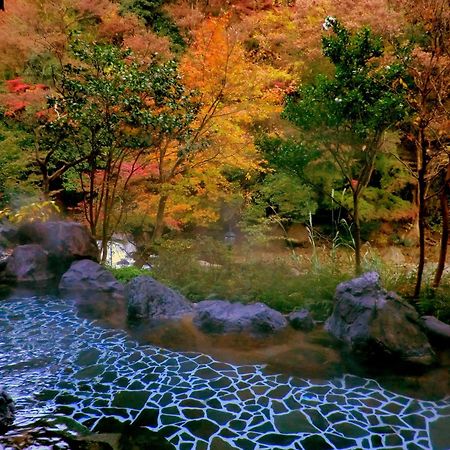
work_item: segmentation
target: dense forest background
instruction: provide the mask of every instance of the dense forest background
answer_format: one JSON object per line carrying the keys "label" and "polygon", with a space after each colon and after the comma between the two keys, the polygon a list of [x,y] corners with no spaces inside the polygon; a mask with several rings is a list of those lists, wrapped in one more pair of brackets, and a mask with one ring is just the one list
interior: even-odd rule
{"label": "dense forest background", "polygon": [[[138,245],[143,263],[156,251],[162,256],[154,269],[169,281],[177,280],[186,293],[200,297],[213,285],[229,297],[260,297],[286,310],[313,299],[319,313],[328,294],[319,292],[350,272],[374,267],[391,275],[392,286],[420,299],[423,311],[450,318],[445,271],[449,229],[450,160],[449,156],[450,6],[446,0],[342,0],[253,1],[77,0],[6,0],[0,15],[0,202],[1,214],[13,221],[62,213],[85,223],[102,244],[103,262],[107,257],[106,245],[116,233],[130,233]],[[239,266],[249,247],[235,254],[221,241],[226,237],[239,243],[268,245],[273,255],[276,242],[295,260],[287,266]],[[195,252],[195,259],[228,269],[228,274],[197,272],[190,259]],[[392,256],[386,269],[377,255],[384,253]],[[316,277],[298,282],[306,267]],[[278,287],[266,285],[277,275]],[[435,262],[428,274],[426,261]]]}

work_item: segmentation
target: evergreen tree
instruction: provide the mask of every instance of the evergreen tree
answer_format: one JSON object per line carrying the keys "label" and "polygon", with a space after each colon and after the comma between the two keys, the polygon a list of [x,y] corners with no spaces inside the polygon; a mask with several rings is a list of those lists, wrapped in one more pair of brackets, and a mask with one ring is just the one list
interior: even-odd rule
{"label": "evergreen tree", "polygon": [[406,85],[402,82],[403,68],[397,60],[388,64],[383,60],[384,48],[381,38],[373,34],[369,28],[363,28],[354,33],[345,28],[336,18],[328,17],[323,27],[331,32],[322,38],[322,51],[332,64],[334,71],[332,76],[319,75],[313,83],[301,87],[292,95],[288,96],[283,115],[302,130],[302,138],[323,151],[329,153],[352,192],[352,216],[355,247],[355,268],[358,273],[361,268],[360,199],[364,190],[368,185],[375,167],[376,158],[382,148],[386,131],[404,117],[407,110],[404,94]]}

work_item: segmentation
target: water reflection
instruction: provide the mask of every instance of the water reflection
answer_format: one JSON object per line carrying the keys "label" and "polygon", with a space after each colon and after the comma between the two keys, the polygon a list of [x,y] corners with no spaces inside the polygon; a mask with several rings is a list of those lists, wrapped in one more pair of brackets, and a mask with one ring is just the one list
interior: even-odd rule
{"label": "water reflection", "polygon": [[208,354],[217,359],[234,364],[264,364],[266,372],[275,374],[279,373],[318,380],[330,379],[349,373],[364,377],[374,378],[388,389],[417,398],[428,399],[440,399],[450,394],[450,349],[436,349],[440,365],[432,368],[403,367],[372,361],[361,362],[343,351],[333,338],[319,325],[313,332],[305,333],[289,328],[272,335],[258,336],[243,333],[215,334],[205,334],[196,327],[189,316],[179,321],[129,323],[126,319],[125,306],[119,302],[111,303],[111,299],[96,297],[95,305],[89,300],[78,302],[79,310],[84,317],[98,320],[105,326],[126,330],[129,335],[143,345],[150,344],[180,352],[190,351]]}

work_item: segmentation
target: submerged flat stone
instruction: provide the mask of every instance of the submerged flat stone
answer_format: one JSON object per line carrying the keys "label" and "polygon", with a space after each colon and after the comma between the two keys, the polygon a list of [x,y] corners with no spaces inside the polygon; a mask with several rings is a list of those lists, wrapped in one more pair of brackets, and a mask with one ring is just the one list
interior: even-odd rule
{"label": "submerged flat stone", "polygon": [[100,375],[105,371],[106,367],[107,366],[101,365],[93,365],[82,369],[75,373],[74,376],[77,379],[92,379]]}
{"label": "submerged flat stone", "polygon": [[151,393],[144,391],[119,391],[114,397],[112,402],[112,406],[122,407],[125,408],[130,408],[139,410],[143,408],[147,401]]}
{"label": "submerged flat stone", "polygon": [[219,430],[219,426],[211,421],[209,420],[204,419],[200,420],[194,420],[187,423],[186,426],[194,435],[200,438],[207,440],[215,433]]}
{"label": "submerged flat stone", "polygon": [[430,438],[433,450],[446,450],[450,449],[450,416],[444,416],[430,423]]}
{"label": "submerged flat stone", "polygon": [[101,355],[101,351],[99,349],[95,348],[90,348],[83,350],[79,353],[75,363],[81,366],[87,366],[94,365],[98,360]]}
{"label": "submerged flat stone", "polygon": [[302,440],[301,443],[304,449],[307,450],[333,450],[333,446],[328,443],[322,436],[318,435],[312,435]]}
{"label": "submerged flat stone", "polygon": [[363,437],[369,435],[369,431],[359,426],[355,425],[351,423],[340,423],[335,425],[334,424],[334,429],[339,432],[346,436],[354,438],[358,438]]}
{"label": "submerged flat stone", "polygon": [[305,415],[300,411],[293,411],[286,414],[278,415],[275,416],[275,425],[280,433],[314,433],[320,431],[315,427],[314,427]]}

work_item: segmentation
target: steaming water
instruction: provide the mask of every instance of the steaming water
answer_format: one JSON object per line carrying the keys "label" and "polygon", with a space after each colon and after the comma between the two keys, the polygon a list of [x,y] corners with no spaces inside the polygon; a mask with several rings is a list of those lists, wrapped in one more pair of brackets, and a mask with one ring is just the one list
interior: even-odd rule
{"label": "steaming water", "polygon": [[0,366],[1,382],[16,400],[18,412],[17,424],[32,423],[37,417],[61,415],[70,417],[93,430],[104,431],[119,423],[132,423],[161,431],[177,449],[343,449],[423,449],[448,450],[450,446],[450,397],[435,401],[419,400],[383,389],[376,381],[348,375],[324,381],[314,381],[292,376],[268,374],[263,365],[238,365],[217,361],[204,354],[168,351],[152,345],[141,345],[130,339],[125,332],[107,329],[79,316],[73,303],[46,296],[26,298],[11,298],[0,303]]}

